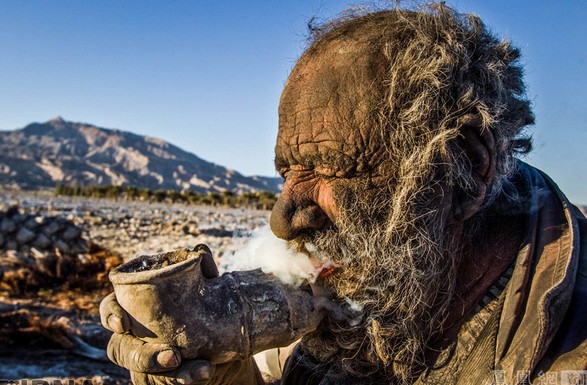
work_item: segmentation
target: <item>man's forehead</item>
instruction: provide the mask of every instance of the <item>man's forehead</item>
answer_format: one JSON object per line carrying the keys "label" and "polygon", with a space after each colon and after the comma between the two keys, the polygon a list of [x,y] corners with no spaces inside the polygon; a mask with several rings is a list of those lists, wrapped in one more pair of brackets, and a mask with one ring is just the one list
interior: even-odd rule
{"label": "man's forehead", "polygon": [[379,89],[371,58],[364,54],[351,42],[344,40],[328,44],[321,50],[316,49],[302,58],[290,75],[281,98],[279,110],[279,131],[276,152],[276,157],[305,157],[317,156],[337,158],[357,157],[372,135],[371,131],[373,110],[378,106]]}

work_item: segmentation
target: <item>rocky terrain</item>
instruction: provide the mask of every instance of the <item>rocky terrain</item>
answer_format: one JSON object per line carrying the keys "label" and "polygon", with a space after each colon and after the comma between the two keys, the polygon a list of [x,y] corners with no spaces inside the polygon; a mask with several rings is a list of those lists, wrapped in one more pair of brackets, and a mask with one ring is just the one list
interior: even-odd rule
{"label": "rocky terrain", "polygon": [[16,192],[3,192],[0,196],[0,209],[18,205],[23,214],[36,213],[41,216],[49,216],[60,217],[71,221],[82,229],[90,241],[105,247],[120,255],[125,260],[139,254],[147,254],[204,243],[208,244],[219,259],[225,251],[236,249],[245,238],[248,232],[268,222],[270,212],[259,210],[250,210],[221,207],[217,208],[185,205],[181,204],[149,203],[134,201],[55,196],[51,193],[39,192]]}
{"label": "rocky terrain", "polygon": [[100,326],[98,308],[100,300],[112,290],[106,275],[111,268],[139,254],[150,254],[204,243],[210,246],[221,271],[227,269],[223,255],[242,246],[249,232],[267,223],[269,211],[203,207],[178,204],[150,203],[133,201],[54,196],[50,193],[35,192],[1,191],[0,196],[0,345],[0,379],[43,379],[73,380],[77,383],[110,384],[127,384],[130,380],[126,371],[109,362],[105,355],[105,347],[110,334]]}
{"label": "rocky terrain", "polygon": [[98,306],[100,300],[112,290],[107,278],[109,269],[138,254],[148,254],[205,243],[212,249],[220,269],[224,268],[222,254],[238,248],[246,239],[249,232],[267,222],[270,212],[238,209],[201,207],[176,204],[130,202],[102,199],[55,197],[51,193],[3,191],[0,195],[0,329],[0,377],[9,379],[40,378],[74,379],[78,382],[88,379],[95,384],[117,384],[129,382],[128,373],[112,364],[105,358],[104,350],[109,334],[99,325]]}
{"label": "rocky terrain", "polygon": [[59,117],[44,123],[32,123],[22,129],[11,131],[0,131],[0,185],[32,189],[53,187],[59,184],[86,185],[118,185],[152,189],[192,190],[202,193],[230,190],[236,193],[258,191],[268,191],[279,192],[281,180],[277,178],[256,176],[248,177],[219,165],[206,161],[163,140],[139,135],[123,131],[98,127],[90,124],[70,122]]}

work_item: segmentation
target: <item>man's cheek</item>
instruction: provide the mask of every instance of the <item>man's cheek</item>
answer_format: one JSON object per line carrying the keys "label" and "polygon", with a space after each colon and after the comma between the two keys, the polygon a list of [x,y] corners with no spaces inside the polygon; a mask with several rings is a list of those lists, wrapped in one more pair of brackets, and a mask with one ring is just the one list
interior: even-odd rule
{"label": "man's cheek", "polygon": [[326,181],[322,181],[319,185],[318,190],[318,195],[316,201],[319,206],[325,213],[333,224],[337,223],[339,218],[340,212],[339,202],[337,201],[335,191],[335,187],[333,186],[333,182]]}

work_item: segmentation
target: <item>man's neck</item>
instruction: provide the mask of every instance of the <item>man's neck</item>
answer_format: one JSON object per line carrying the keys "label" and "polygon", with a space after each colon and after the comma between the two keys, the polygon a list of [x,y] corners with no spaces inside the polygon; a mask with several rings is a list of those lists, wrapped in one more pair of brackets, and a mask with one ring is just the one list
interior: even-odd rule
{"label": "man's neck", "polygon": [[522,214],[497,214],[489,211],[475,231],[475,235],[465,242],[462,258],[458,268],[456,294],[449,314],[445,323],[444,331],[438,343],[441,346],[451,342],[455,337],[463,323],[471,316],[475,307],[492,286],[504,273],[517,257],[520,246],[523,242],[526,217]]}

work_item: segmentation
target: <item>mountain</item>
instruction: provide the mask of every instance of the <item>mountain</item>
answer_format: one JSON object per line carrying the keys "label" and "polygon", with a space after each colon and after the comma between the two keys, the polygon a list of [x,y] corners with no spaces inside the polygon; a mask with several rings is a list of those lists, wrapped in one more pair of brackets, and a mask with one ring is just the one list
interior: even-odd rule
{"label": "mountain", "polygon": [[90,124],[70,122],[59,117],[44,123],[33,123],[21,129],[10,131],[0,131],[0,184],[4,186],[32,189],[53,187],[59,184],[96,185],[130,185],[143,188],[158,189],[194,190],[200,192],[209,192],[229,190],[240,192],[269,190],[279,192],[282,179],[259,176],[247,177],[237,172],[204,160],[163,140],[139,135],[119,130],[102,128]]}

